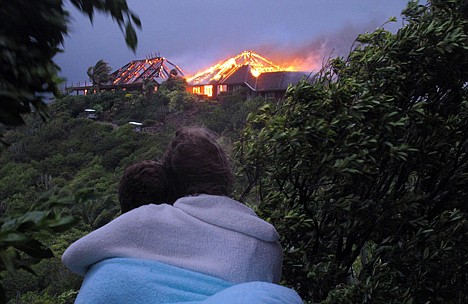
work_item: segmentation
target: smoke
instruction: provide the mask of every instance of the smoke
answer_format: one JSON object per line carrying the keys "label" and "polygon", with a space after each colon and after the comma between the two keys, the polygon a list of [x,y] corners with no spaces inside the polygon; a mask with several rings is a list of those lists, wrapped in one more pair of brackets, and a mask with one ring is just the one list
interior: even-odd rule
{"label": "smoke", "polygon": [[[243,51],[250,50],[255,52],[269,60],[273,63],[282,67],[292,70],[308,72],[318,72],[329,59],[337,57],[347,57],[353,46],[355,40],[359,34],[373,31],[382,24],[374,20],[364,24],[354,24],[348,23],[334,31],[322,34],[308,40],[302,40],[298,42],[287,42],[262,39],[263,40],[252,44],[248,39],[236,41],[236,45],[216,45],[212,47],[205,46],[204,52],[192,48],[188,50],[184,54],[180,54],[172,61],[175,62],[192,76],[196,73],[236,55]],[[197,53],[195,61],[193,53]]]}
{"label": "smoke", "polygon": [[307,41],[296,43],[290,43],[286,44],[278,43],[267,43],[261,44],[252,50],[256,52],[270,60],[274,63],[287,68],[289,67],[298,70],[309,72],[317,72],[330,58],[339,57],[346,57],[352,49],[355,40],[359,34],[374,31],[379,25],[375,20],[361,25],[347,24],[336,31],[324,34]]}

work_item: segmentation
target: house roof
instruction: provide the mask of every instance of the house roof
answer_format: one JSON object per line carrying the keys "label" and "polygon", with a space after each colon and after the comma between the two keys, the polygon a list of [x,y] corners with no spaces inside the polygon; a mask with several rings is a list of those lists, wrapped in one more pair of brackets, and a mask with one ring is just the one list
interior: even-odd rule
{"label": "house roof", "polygon": [[298,83],[302,78],[307,78],[308,74],[304,72],[281,71],[277,72],[271,72],[263,73],[258,77],[257,82],[255,89],[258,91],[269,91],[286,90],[290,84],[294,85]]}
{"label": "house roof", "polygon": [[303,78],[309,75],[305,72],[298,72],[286,71],[282,68],[274,64],[261,56],[250,51],[245,51],[238,55],[223,62],[221,62],[194,76],[188,79],[188,83],[193,86],[212,85],[248,85],[252,90],[259,91],[276,91],[278,90],[285,91],[290,84],[296,84]]}
{"label": "house roof", "polygon": [[109,84],[116,85],[125,85],[138,83],[142,83],[144,79],[151,78],[160,84],[161,78],[165,79],[169,77],[171,70],[175,70],[179,73],[183,75],[183,73],[181,69],[163,57],[154,57],[148,59],[134,60],[125,65],[111,74],[113,81]]}
{"label": "house roof", "polygon": [[246,84],[252,89],[260,92],[267,91],[271,91],[286,90],[290,84],[296,84],[303,78],[307,77],[309,73],[303,72],[282,71],[274,72],[264,72],[257,77],[253,76],[248,65],[243,65],[245,66],[238,67],[220,80],[217,84],[224,85]]}
{"label": "house roof", "polygon": [[231,85],[238,84],[242,84],[246,82],[248,74],[250,74],[250,69],[248,65],[244,65],[240,67],[237,67],[225,75],[218,83],[221,84]]}
{"label": "house roof", "polygon": [[[242,75],[246,70],[246,66],[254,68],[260,68],[264,70],[275,71],[281,70],[282,68],[276,65],[267,59],[251,51],[245,51],[222,62],[220,62],[204,71],[199,73],[188,79],[188,83],[193,86],[209,84],[219,84],[228,78],[230,83],[224,83],[227,84],[232,84],[243,83],[246,75]],[[242,82],[237,82],[241,78]],[[252,81],[248,80],[249,84]]]}

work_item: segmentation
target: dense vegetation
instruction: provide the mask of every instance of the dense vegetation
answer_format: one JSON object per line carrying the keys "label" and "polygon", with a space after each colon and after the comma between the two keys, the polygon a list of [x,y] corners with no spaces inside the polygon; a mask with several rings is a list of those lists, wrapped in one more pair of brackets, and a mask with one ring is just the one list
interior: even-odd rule
{"label": "dense vegetation", "polygon": [[[68,32],[70,20],[69,14],[65,7],[64,0],[49,0],[39,1],[17,0],[2,3],[0,14],[0,123],[8,125],[19,125],[25,123],[21,114],[30,113],[32,108],[45,117],[47,108],[44,99],[47,94],[59,95],[58,86],[60,80],[56,72],[60,69],[54,62],[54,56],[59,52],[65,36]],[[141,27],[140,19],[128,8],[126,0],[69,0],[72,5],[92,20],[95,13],[99,12],[111,16],[125,34],[126,43],[134,51],[137,45],[137,37],[133,26]]]}
{"label": "dense vegetation", "polygon": [[[51,118],[45,123],[37,117],[29,116],[24,127],[11,129],[4,133],[4,140],[11,144],[0,153],[0,200],[3,210],[2,222],[24,216],[26,210],[46,210],[61,219],[55,232],[44,228],[40,234],[20,231],[32,239],[37,239],[49,247],[55,257],[41,261],[20,253],[14,261],[16,267],[30,266],[35,275],[23,269],[12,273],[3,272],[2,283],[9,299],[17,298],[24,303],[71,303],[82,281],[61,266],[60,256],[71,242],[108,222],[119,214],[117,195],[117,183],[125,167],[139,160],[159,158],[176,128],[182,125],[204,125],[226,136],[224,142],[228,150],[235,135],[244,124],[248,114],[266,100],[260,99],[246,101],[240,96],[234,95],[220,103],[199,102],[196,97],[186,92],[183,79],[172,79],[172,86],[163,85],[150,98],[137,92],[104,92],[83,96],[66,96],[50,105],[49,110]],[[85,111],[88,107],[96,110],[97,120],[87,119]],[[142,121],[143,131],[137,131],[128,121]],[[31,223],[30,212],[20,224],[26,222]],[[10,233],[14,227],[7,231],[2,226],[2,233]],[[73,229],[62,232],[74,223]],[[35,242],[32,247],[41,248]],[[51,214],[40,214],[49,218]]]}
{"label": "dense vegetation", "polygon": [[[2,134],[5,126],[16,126],[25,124],[23,114],[34,111],[44,119],[47,117],[47,107],[44,101],[50,95],[59,95],[58,86],[60,80],[57,74],[59,68],[52,59],[59,52],[64,36],[68,34],[69,15],[62,0],[29,1],[19,0],[2,3],[0,13],[0,144],[4,144]],[[53,251],[42,242],[45,233],[63,231],[75,222],[73,216],[62,216],[59,208],[54,208],[54,204],[49,202],[41,211],[32,210],[21,212],[16,216],[1,216],[0,221],[0,273],[6,270],[12,272],[18,268],[32,271],[28,265],[53,256]],[[134,26],[141,27],[139,18],[130,11],[125,0],[106,1],[102,0],[70,0],[70,3],[92,20],[95,12],[99,12],[110,15],[125,34],[126,44],[135,51],[137,41]],[[6,302],[4,290],[0,284],[0,302]],[[3,215],[7,204],[1,201],[0,210]],[[25,262],[22,255],[27,255],[31,260]],[[48,177],[44,177],[44,184],[47,185]],[[34,174],[29,170],[25,175]],[[9,169],[1,168],[7,172]]]}
{"label": "dense vegetation", "polygon": [[334,59],[316,78],[313,84],[304,82],[290,89],[286,100],[279,105],[263,107],[262,112],[250,119],[237,150],[243,173],[251,183],[248,189],[260,199],[259,213],[274,223],[281,235],[285,252],[284,283],[295,288],[308,303],[468,303],[468,243],[466,239],[468,230],[468,29],[466,1],[432,0],[427,7],[412,2],[404,12],[406,25],[395,34],[382,30],[358,36],[356,47],[347,58]]}
{"label": "dense vegetation", "polygon": [[[268,102],[258,99],[247,100],[235,95],[220,102],[201,102],[183,90],[183,80],[173,78],[154,93],[103,92],[86,96],[68,96],[50,105],[51,119],[45,123],[33,116],[28,116],[26,127],[2,130],[10,146],[0,153],[1,250],[2,270],[2,282],[8,297],[20,303],[72,303],[81,280],[65,270],[59,260],[61,253],[74,240],[118,216],[116,185],[124,167],[137,160],[158,158],[174,130],[180,125],[199,124],[207,126],[220,134],[227,149],[233,149],[239,177],[235,192],[236,197],[255,206],[260,216],[273,223],[280,233],[285,253],[283,283],[296,289],[307,303],[468,303],[468,244],[465,239],[468,232],[468,51],[468,8],[462,0],[431,0],[426,6],[412,2],[404,12],[405,26],[394,34],[381,29],[358,37],[355,48],[348,57],[334,59],[316,76],[313,83],[303,82],[289,89],[286,99],[280,102]],[[85,108],[95,108],[98,118],[92,121],[83,117]],[[128,121],[143,122],[143,132],[136,132]]]}

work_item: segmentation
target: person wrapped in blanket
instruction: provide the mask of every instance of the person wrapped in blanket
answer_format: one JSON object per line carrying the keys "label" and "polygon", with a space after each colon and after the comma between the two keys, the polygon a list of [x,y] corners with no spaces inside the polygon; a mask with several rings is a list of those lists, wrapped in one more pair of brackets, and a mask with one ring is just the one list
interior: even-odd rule
{"label": "person wrapped in blanket", "polygon": [[233,178],[231,167],[226,153],[217,142],[213,134],[203,128],[189,127],[178,130],[169,145],[160,163],[152,161],[144,161],[126,169],[119,186],[119,197],[123,214],[107,224],[73,243],[63,254],[62,261],[73,272],[85,277],[75,303],[190,303],[194,304],[235,303],[240,304],[271,303],[303,303],[295,291],[279,285],[283,257],[278,233],[272,225],[259,218],[252,209],[228,197]]}

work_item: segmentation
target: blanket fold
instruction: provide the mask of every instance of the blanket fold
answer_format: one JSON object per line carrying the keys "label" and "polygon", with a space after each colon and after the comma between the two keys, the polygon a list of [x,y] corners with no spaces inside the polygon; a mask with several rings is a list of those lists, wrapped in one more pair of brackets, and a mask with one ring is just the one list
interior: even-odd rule
{"label": "blanket fold", "polygon": [[102,261],[92,266],[85,278],[75,303],[80,304],[106,304],[110,303],[117,304],[127,304],[136,303],[143,304],[188,302],[205,300],[210,296],[232,285],[232,284],[218,278],[158,262],[146,260],[127,258],[110,258]]}
{"label": "blanket fold", "polygon": [[234,285],[223,290],[217,293],[203,301],[199,304],[303,304],[303,301],[295,291],[289,288],[272,283],[262,282],[249,282]]}
{"label": "blanket fold", "polygon": [[303,304],[297,293],[291,289],[276,284],[264,282],[253,282],[233,284],[215,277],[177,267],[154,261],[130,258],[110,258],[102,261],[92,266],[85,278],[75,303],[80,304],[102,304],[106,303],[121,304],[163,304],[167,303],[178,304]]}

